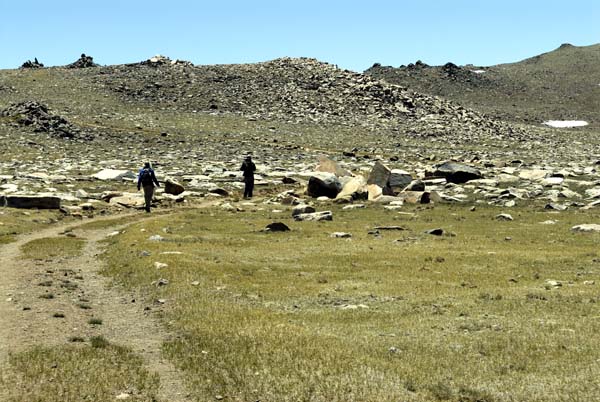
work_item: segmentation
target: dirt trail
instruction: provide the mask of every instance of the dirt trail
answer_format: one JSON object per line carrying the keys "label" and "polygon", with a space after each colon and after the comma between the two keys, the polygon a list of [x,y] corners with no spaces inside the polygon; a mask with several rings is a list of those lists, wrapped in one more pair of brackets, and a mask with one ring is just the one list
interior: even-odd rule
{"label": "dirt trail", "polygon": [[[0,370],[5,363],[9,352],[19,351],[35,345],[66,345],[71,337],[87,338],[102,335],[112,343],[128,347],[143,357],[149,370],[160,375],[161,386],[158,397],[165,402],[181,402],[189,400],[179,374],[171,364],[161,358],[160,347],[168,335],[155,317],[154,309],[149,309],[136,295],[114,287],[109,287],[108,280],[99,274],[103,264],[97,258],[101,251],[99,243],[111,233],[127,226],[122,224],[94,230],[76,229],[81,223],[56,226],[20,237],[17,241],[0,247]],[[33,240],[49,237],[60,236],[70,230],[73,235],[86,241],[83,251],[79,256],[72,258],[55,258],[42,261],[21,259],[19,247]],[[102,325],[91,325],[87,322],[93,317],[102,319]],[[142,219],[153,219],[152,215]]]}

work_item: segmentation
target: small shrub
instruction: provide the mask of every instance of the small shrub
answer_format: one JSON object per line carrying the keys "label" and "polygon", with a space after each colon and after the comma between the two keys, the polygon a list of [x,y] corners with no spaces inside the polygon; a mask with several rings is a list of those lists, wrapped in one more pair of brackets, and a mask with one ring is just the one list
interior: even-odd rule
{"label": "small shrub", "polygon": [[435,398],[440,401],[445,401],[453,399],[454,394],[452,390],[448,385],[442,383],[438,383],[432,385],[427,388]]}
{"label": "small shrub", "polygon": [[94,336],[90,338],[91,346],[94,348],[105,348],[109,346],[109,342],[104,337],[100,335],[101,336]]}

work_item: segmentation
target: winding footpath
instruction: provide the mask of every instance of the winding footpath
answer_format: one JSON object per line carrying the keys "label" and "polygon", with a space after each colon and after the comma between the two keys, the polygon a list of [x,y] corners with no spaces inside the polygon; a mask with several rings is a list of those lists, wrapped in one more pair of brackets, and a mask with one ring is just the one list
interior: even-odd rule
{"label": "winding footpath", "polygon": [[[181,380],[181,376],[172,365],[161,357],[161,345],[169,336],[159,322],[153,310],[145,308],[146,304],[137,295],[116,286],[109,286],[109,280],[101,275],[102,262],[97,258],[101,251],[100,242],[113,232],[127,227],[121,223],[99,229],[88,230],[78,229],[81,223],[59,225],[21,236],[14,242],[0,246],[0,371],[6,364],[9,353],[25,350],[36,345],[45,346],[67,345],[71,336],[86,338],[102,335],[110,342],[129,348],[144,359],[146,369],[160,376],[159,400],[165,402],[186,402],[191,400]],[[41,261],[21,258],[20,247],[33,240],[51,237],[62,236],[68,232],[85,241],[82,252],[75,258],[54,258]],[[102,325],[91,326],[88,322],[91,317],[102,318]],[[94,219],[94,221],[114,219],[114,216]],[[58,312],[64,317],[54,317]],[[0,389],[0,400],[3,395]]]}

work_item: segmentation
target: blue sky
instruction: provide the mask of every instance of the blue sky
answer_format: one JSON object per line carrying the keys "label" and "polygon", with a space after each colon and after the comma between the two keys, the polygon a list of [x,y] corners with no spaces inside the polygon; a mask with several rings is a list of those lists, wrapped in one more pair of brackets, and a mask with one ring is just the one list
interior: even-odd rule
{"label": "blue sky", "polygon": [[313,57],[356,71],[362,71],[376,62],[396,66],[420,59],[429,64],[443,64],[449,61],[459,64],[489,65],[516,61],[551,50],[566,42],[581,46],[600,43],[600,0],[411,0],[407,1],[275,0],[198,0],[143,1],[137,0],[0,0],[0,68],[16,68],[26,60],[36,57],[48,66],[69,64],[82,53],[90,54],[99,64],[118,64],[142,61],[156,54],[192,61],[197,64],[239,63],[264,61],[284,56]]}

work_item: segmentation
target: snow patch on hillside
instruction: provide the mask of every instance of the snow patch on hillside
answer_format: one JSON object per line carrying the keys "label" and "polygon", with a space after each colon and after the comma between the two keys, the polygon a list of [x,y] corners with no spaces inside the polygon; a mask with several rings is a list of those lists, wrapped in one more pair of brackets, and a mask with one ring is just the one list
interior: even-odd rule
{"label": "snow patch on hillside", "polygon": [[589,123],[585,121],[578,121],[574,120],[570,121],[562,120],[548,120],[550,121],[546,121],[542,124],[552,127],[557,128],[567,128],[580,127],[587,126]]}

